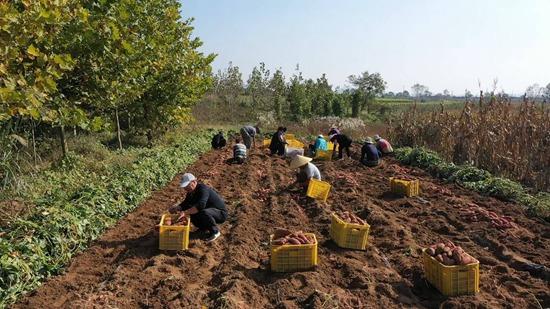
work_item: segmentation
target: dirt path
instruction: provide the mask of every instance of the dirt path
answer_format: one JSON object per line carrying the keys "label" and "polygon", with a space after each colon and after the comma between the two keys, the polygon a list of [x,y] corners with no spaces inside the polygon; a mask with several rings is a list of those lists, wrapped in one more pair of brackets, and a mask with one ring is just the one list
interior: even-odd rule
{"label": "dirt path", "polygon": [[[447,308],[550,308],[550,273],[528,266],[534,263],[550,267],[550,228],[548,224],[527,218],[521,207],[482,196],[435,180],[421,170],[401,166],[391,159],[385,161],[382,166],[370,169],[356,165],[357,161],[348,159],[318,164],[323,175],[334,187],[327,203],[311,201],[289,185],[294,179],[284,159],[270,157],[261,151],[254,152],[248,163],[242,166],[225,164],[229,151],[205,153],[189,170],[223,195],[230,211],[230,218],[222,227],[222,237],[212,245],[193,238],[189,251],[178,253],[159,252],[158,237],[152,230],[161,212],[183,197],[176,177],[166,188],[157,192],[134,212],[125,217],[87,250],[75,258],[64,274],[52,278],[35,292],[22,299],[14,308],[198,308],[202,305],[212,308],[398,308],[402,307]],[[446,298],[429,286],[423,278],[420,249],[443,238],[454,241],[481,261],[481,292],[475,296]],[[281,274],[269,272],[268,235],[277,226],[314,232],[319,240],[319,264],[315,271]],[[344,250],[336,246],[329,238],[330,213],[335,210],[352,210],[372,224],[367,251]],[[460,210],[466,203],[473,203],[502,215],[511,215],[519,228],[505,231],[494,228],[489,221],[465,222]],[[411,175],[421,180],[422,198],[398,198],[388,193],[388,176]]]}

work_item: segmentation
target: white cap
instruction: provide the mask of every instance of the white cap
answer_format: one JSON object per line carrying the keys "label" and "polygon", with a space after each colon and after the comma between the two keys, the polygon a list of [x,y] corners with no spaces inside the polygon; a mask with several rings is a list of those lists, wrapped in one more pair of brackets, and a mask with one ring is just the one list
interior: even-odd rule
{"label": "white cap", "polygon": [[319,133],[318,138],[324,138],[324,137],[321,133],[320,135]]}
{"label": "white cap", "polygon": [[193,174],[189,173],[185,173],[182,177],[181,184],[180,182],[180,187],[184,188],[188,186],[192,181],[196,180],[196,178]]}

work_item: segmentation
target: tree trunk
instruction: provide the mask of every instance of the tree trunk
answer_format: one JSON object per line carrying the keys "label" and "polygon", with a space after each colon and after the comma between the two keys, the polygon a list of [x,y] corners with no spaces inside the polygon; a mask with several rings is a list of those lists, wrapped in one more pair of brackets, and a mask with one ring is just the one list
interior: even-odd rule
{"label": "tree trunk", "polygon": [[115,109],[116,122],[117,128],[117,137],[119,146],[119,150],[122,150],[123,148],[122,149],[121,132],[120,123],[119,118],[118,109]]}
{"label": "tree trunk", "polygon": [[127,117],[128,121],[127,128],[129,132],[131,128],[131,119],[129,111]]}
{"label": "tree trunk", "polygon": [[33,157],[34,165],[36,168],[37,164],[37,158],[36,147],[35,134],[35,130],[34,123],[32,123],[31,126],[32,137],[33,153]]}
{"label": "tree trunk", "polygon": [[67,153],[68,151],[67,146],[65,133],[64,126],[60,126],[60,137],[62,149],[63,155],[63,157],[67,157]]}
{"label": "tree trunk", "polygon": [[75,138],[77,135],[77,131],[76,126],[73,126],[73,132]]}

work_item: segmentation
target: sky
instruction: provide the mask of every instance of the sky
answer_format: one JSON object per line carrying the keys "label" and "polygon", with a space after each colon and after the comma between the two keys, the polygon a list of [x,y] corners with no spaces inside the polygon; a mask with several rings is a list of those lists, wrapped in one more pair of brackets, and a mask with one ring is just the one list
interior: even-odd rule
{"label": "sky", "polygon": [[415,82],[425,85],[435,94],[447,89],[456,95],[463,95],[466,88],[475,93],[481,90],[491,90],[496,78],[498,90],[513,94],[522,94],[528,86],[537,83],[542,86],[550,84],[550,0],[280,0],[181,0],[183,18],[195,17],[193,34],[205,42],[200,51],[219,54],[213,64],[214,72],[227,67],[230,61],[241,69],[245,82],[253,67],[262,62],[272,71],[280,67],[288,78],[294,73],[297,63],[305,78],[318,78],[325,72],[330,83],[335,86],[348,87],[347,77],[352,74],[357,75],[364,71],[379,72],[387,82],[387,91],[397,92],[410,89]]}

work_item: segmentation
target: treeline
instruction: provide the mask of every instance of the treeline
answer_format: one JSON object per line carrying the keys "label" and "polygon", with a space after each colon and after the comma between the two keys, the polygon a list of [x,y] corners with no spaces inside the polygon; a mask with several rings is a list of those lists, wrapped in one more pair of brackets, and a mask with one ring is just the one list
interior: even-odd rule
{"label": "treeline", "polygon": [[226,69],[218,71],[213,77],[213,85],[206,100],[218,100],[217,105],[251,108],[257,115],[271,113],[278,120],[288,120],[295,121],[315,116],[345,116],[358,117],[363,110],[368,110],[378,96],[384,93],[386,83],[379,73],[364,72],[356,76],[354,75],[349,76],[348,80],[353,87],[348,89],[335,88],[330,84],[325,74],[315,79],[305,79],[297,66],[293,75],[287,78],[279,68],[272,73],[263,62],[253,68],[245,83],[239,67],[230,63]]}
{"label": "treeline", "polygon": [[211,63],[216,55],[205,55],[197,50],[203,43],[192,35],[191,19],[183,21],[178,0],[56,0],[22,1],[0,1],[0,92],[0,143],[5,153],[20,144],[32,144],[34,150],[36,135],[59,136],[64,155],[67,151],[65,134],[68,128],[88,131],[109,130],[118,132],[118,146],[122,149],[121,129],[127,133],[147,136],[149,141],[172,125],[189,119],[191,106],[200,99],[211,84]]}

